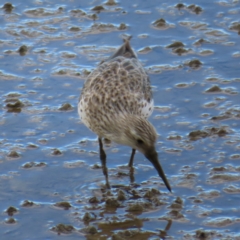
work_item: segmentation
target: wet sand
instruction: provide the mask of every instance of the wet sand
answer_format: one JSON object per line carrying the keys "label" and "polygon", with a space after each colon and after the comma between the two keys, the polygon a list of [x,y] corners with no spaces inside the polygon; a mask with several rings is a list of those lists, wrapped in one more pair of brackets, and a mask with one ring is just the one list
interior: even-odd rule
{"label": "wet sand", "polygon": [[[0,234],[2,239],[87,239],[239,239],[240,147],[240,107],[239,103],[240,71],[239,59],[240,55],[240,23],[239,19],[240,1],[223,1],[179,2],[163,3],[159,1],[139,1],[135,4],[128,1],[87,2],[83,1],[53,1],[49,2],[43,1],[26,1],[22,3],[15,1],[0,5],[1,26],[0,37],[0,167],[0,194],[1,207]],[[150,76],[154,94],[155,108],[150,120],[159,133],[157,148],[161,163],[174,192],[168,192],[155,170],[142,154],[136,153],[134,164],[134,174],[130,173],[127,166],[131,149],[113,143],[105,142],[110,189],[106,189],[99,158],[97,137],[80,122],[77,112],[78,98],[85,79],[98,63],[111,55],[122,42],[121,34],[133,35],[132,45]]]}

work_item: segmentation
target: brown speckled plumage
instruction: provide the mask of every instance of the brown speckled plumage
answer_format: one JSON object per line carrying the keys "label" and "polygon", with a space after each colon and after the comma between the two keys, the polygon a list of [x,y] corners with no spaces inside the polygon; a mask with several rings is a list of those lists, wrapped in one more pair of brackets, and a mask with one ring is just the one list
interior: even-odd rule
{"label": "brown speckled plumage", "polygon": [[[130,166],[132,164],[135,148],[144,154],[153,164],[158,169],[160,165],[156,157],[155,144],[157,137],[155,129],[147,119],[151,114],[153,110],[153,105],[152,92],[149,77],[145,71],[131,47],[128,38],[122,46],[118,49],[116,53],[98,66],[88,77],[83,87],[78,106],[78,111],[81,119],[84,124],[99,136],[99,142],[102,137],[112,140],[117,143],[130,146],[134,151],[130,161]],[[170,191],[170,184],[164,180],[164,181]],[[153,154],[155,161],[148,158],[153,158]],[[161,175],[161,177],[166,179],[166,177]],[[99,150],[105,152],[102,148]]]}

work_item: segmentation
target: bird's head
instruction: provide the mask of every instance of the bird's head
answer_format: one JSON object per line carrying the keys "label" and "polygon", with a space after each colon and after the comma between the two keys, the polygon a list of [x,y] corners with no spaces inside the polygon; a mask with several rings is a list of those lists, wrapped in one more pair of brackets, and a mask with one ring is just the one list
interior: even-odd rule
{"label": "bird's head", "polygon": [[131,118],[124,130],[124,134],[126,137],[126,141],[128,141],[128,145],[145,155],[152,151],[155,151],[155,145],[157,138],[157,134],[155,129],[151,123],[147,120],[143,118],[136,116],[131,116]]}
{"label": "bird's head", "polygon": [[125,121],[124,119],[125,123],[121,125],[124,126],[123,129],[120,129],[120,133],[118,137],[118,141],[120,144],[127,145],[134,149],[138,150],[140,152],[145,155],[145,156],[153,165],[158,172],[159,176],[161,177],[169,191],[171,191],[171,188],[160,164],[158,159],[158,155],[155,148],[155,144],[157,139],[157,134],[155,129],[151,123],[147,120],[144,118],[137,116],[133,115],[129,115]]}

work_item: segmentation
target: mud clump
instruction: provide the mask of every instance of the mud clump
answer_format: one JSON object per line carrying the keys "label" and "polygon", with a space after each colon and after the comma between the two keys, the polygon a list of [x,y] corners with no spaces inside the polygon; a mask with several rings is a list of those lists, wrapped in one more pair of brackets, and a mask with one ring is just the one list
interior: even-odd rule
{"label": "mud clump", "polygon": [[152,52],[152,48],[148,46],[147,47],[143,47],[145,48],[139,50],[138,52],[144,54],[146,54],[150,52],[151,50]]}
{"label": "mud clump", "polygon": [[20,205],[23,207],[31,207],[35,205],[34,202],[28,200],[24,200],[24,202]]}
{"label": "mud clump", "polygon": [[5,222],[7,224],[13,224],[17,223],[16,219],[15,219],[11,217],[11,218],[6,219]]}
{"label": "mud clump", "polygon": [[174,53],[180,56],[185,53],[189,52],[189,50],[185,49],[184,46],[185,46],[182,42],[178,41],[177,41],[165,47],[167,48],[171,48],[173,53]]}
{"label": "mud clump", "polygon": [[192,4],[188,6],[187,9],[188,9],[192,12],[198,14],[200,14],[203,10],[201,7],[194,4]]}
{"label": "mud clump", "polygon": [[68,202],[62,201],[64,202],[58,202],[53,205],[57,207],[59,208],[63,208],[61,209],[67,210],[72,207],[70,203]]}
{"label": "mud clump", "polygon": [[120,177],[128,176],[128,174],[124,172],[119,172],[118,171],[117,176]]}
{"label": "mud clump", "polygon": [[108,23],[109,24],[101,23],[95,23],[91,26],[90,31],[90,32],[95,33],[109,32],[119,30],[118,27],[112,24]]}
{"label": "mud clump", "polygon": [[40,162],[28,162],[24,164],[23,163],[22,168],[28,169],[38,167],[45,167],[46,165],[46,163],[42,162],[38,163]]}
{"label": "mud clump", "polygon": [[217,85],[215,85],[211,87],[204,92],[211,93],[218,93],[222,92],[222,89]]}
{"label": "mud clump", "polygon": [[122,201],[126,200],[126,196],[124,192],[125,191],[119,190],[118,193],[117,200]]}
{"label": "mud clump", "polygon": [[159,190],[152,188],[152,189],[147,191],[144,195],[143,197],[149,199],[154,198],[152,197],[156,197],[155,196],[160,194]]}
{"label": "mud clump", "polygon": [[133,203],[135,204],[131,204],[127,207],[126,211],[132,212],[133,214],[133,212],[136,213],[142,213],[144,209],[144,208],[141,204],[137,203]]}
{"label": "mud clump", "polygon": [[199,139],[208,137],[216,135],[220,137],[226,136],[226,135],[230,133],[224,128],[222,127],[219,128],[215,127],[210,127],[212,128],[207,128],[204,130],[197,130],[190,132],[188,136],[191,139],[189,140],[195,141]]}
{"label": "mud clump", "polygon": [[174,219],[179,219],[184,218],[184,215],[178,210],[170,210],[172,211],[168,212],[168,216],[169,215]]}
{"label": "mud clump", "polygon": [[82,11],[84,10],[78,9],[74,9],[70,11],[70,14],[74,17],[79,17],[77,18],[84,17],[87,15],[86,12]]}
{"label": "mud clump", "polygon": [[197,59],[194,59],[190,61],[185,64],[187,65],[193,69],[198,69],[202,66],[202,62],[201,61]]}
{"label": "mud clump", "polygon": [[133,219],[126,219],[122,221],[117,220],[105,222],[99,222],[98,224],[98,228],[103,230],[112,229],[124,229],[136,227],[137,228],[141,228],[143,225],[143,221],[141,219],[135,218]]}
{"label": "mud clump", "polygon": [[91,9],[93,11],[100,12],[105,10],[105,8],[103,6],[99,5],[100,6],[96,6]]}
{"label": "mud clump", "polygon": [[157,20],[153,23],[154,26],[159,28],[167,26],[166,25],[166,21],[162,18]]}
{"label": "mud clump", "polygon": [[6,211],[6,212],[9,216],[13,216],[14,214],[18,212],[17,208],[16,208],[12,206],[10,206]]}
{"label": "mud clump", "polygon": [[105,4],[106,5],[111,6],[118,5],[116,4],[118,3],[113,0],[109,0],[103,4]]}
{"label": "mud clump", "polygon": [[8,2],[4,4],[2,8],[3,8],[6,13],[11,13],[14,8],[14,6],[12,5],[13,4]]}
{"label": "mud clump", "polygon": [[212,120],[220,120],[218,121],[222,120],[231,119],[235,119],[239,120],[240,118],[240,109],[236,106],[232,107],[231,107],[227,109],[226,109],[217,116],[213,116],[211,119]]}
{"label": "mud clump", "polygon": [[57,156],[61,156],[63,153],[58,149],[54,149],[52,153],[52,155]]}
{"label": "mud clump", "polygon": [[230,218],[226,217],[217,217],[219,218],[212,219],[205,221],[204,225],[214,227],[225,227],[234,223],[234,220]]}
{"label": "mud clump", "polygon": [[17,113],[21,112],[21,111],[24,106],[24,104],[18,99],[7,99],[5,100],[9,103],[6,104],[7,112],[13,112]]}
{"label": "mud clump", "polygon": [[240,188],[237,187],[233,185],[231,185],[223,189],[224,191],[225,192],[229,194],[240,194]]}
{"label": "mud clump", "polygon": [[96,220],[96,215],[93,213],[86,212],[84,215],[82,220],[86,223],[90,223],[88,222],[92,221]]}
{"label": "mud clump", "polygon": [[239,22],[236,22],[232,23],[230,27],[228,28],[233,31],[237,31],[239,36],[240,34],[240,23]]}
{"label": "mud clump", "polygon": [[105,203],[106,205],[106,207],[111,208],[117,208],[121,205],[120,204],[115,198],[107,198]]}
{"label": "mud clump", "polygon": [[91,197],[89,200],[89,203],[94,204],[98,204],[99,202],[98,198],[94,196],[95,197]]}
{"label": "mud clump", "polygon": [[235,181],[239,181],[240,179],[240,178],[239,174],[234,174],[234,175],[230,173],[227,173],[223,174],[213,174],[213,175],[209,177],[210,182],[213,184],[217,184],[229,182]]}
{"label": "mud clump", "polygon": [[193,4],[192,4],[188,6],[187,6],[182,3],[177,3],[179,4],[175,5],[175,9],[176,8],[179,10],[185,9],[193,13],[198,14],[202,13],[203,11],[203,10],[200,6]]}
{"label": "mud clump", "polygon": [[25,56],[28,50],[27,46],[26,45],[22,45],[18,50],[18,51],[20,55],[21,56]]}
{"label": "mud clump", "polygon": [[203,192],[202,192],[198,194],[198,197],[202,199],[212,199],[216,198],[220,196],[220,192],[216,190],[211,190]]}
{"label": "mud clump", "polygon": [[132,230],[123,230],[125,231],[120,231],[116,233],[113,234],[111,239],[114,240],[118,240],[135,239],[150,239],[151,236],[156,235],[153,232],[149,231]]}
{"label": "mud clump", "polygon": [[184,48],[180,47],[178,48],[176,48],[172,50],[172,52],[180,56],[189,52],[190,51]]}
{"label": "mud clump", "polygon": [[205,43],[211,43],[209,41],[202,38],[193,43],[193,45],[198,46],[200,46]]}
{"label": "mud clump", "polygon": [[182,139],[183,138],[179,135],[172,135],[166,138],[169,140],[171,140],[175,141],[176,140],[177,141]]}
{"label": "mud clump", "polygon": [[90,168],[95,169],[101,169],[102,167],[98,164],[97,163],[95,164]]}
{"label": "mud clump", "polygon": [[60,69],[56,71],[55,74],[58,75],[67,75],[67,71],[64,69]]}
{"label": "mud clump", "polygon": [[62,104],[62,106],[58,109],[61,111],[69,111],[73,109],[74,108],[70,105],[72,104],[66,103]]}
{"label": "mud clump", "polygon": [[64,7],[60,7],[53,9],[51,9],[42,7],[38,7],[36,8],[28,9],[24,11],[25,14],[30,17],[47,17],[60,15],[62,14],[64,9],[62,8]]}
{"label": "mud clump", "polygon": [[36,144],[30,143],[27,145],[27,148],[34,149],[38,148],[38,146]]}
{"label": "mud clump", "polygon": [[179,197],[177,197],[175,201],[171,204],[169,208],[176,209],[182,209],[183,207],[183,200]]}
{"label": "mud clump", "polygon": [[165,19],[161,18],[157,20],[152,23],[152,26],[157,29],[162,30],[164,30],[170,28],[172,24],[170,25]]}
{"label": "mud clump", "polygon": [[127,29],[127,25],[125,23],[121,23],[118,28],[119,30],[123,30]]}
{"label": "mud clump", "polygon": [[178,41],[177,41],[165,47],[168,48],[175,48],[184,47],[185,46],[182,42]]}
{"label": "mud clump", "polygon": [[98,15],[95,13],[93,14],[91,14],[87,15],[87,18],[93,20],[94,21],[98,19]]}
{"label": "mud clump", "polygon": [[202,138],[206,138],[208,135],[208,133],[204,131],[200,130],[198,130],[190,132],[188,136],[189,136],[190,140],[194,141]]}
{"label": "mud clump", "polygon": [[18,152],[14,151],[10,151],[7,156],[7,157],[12,158],[19,158],[20,156],[20,154]]}
{"label": "mud clump", "polygon": [[214,233],[213,232],[200,229],[201,230],[196,230],[196,237],[199,239],[209,239],[209,238],[213,237]]}
{"label": "mud clump", "polygon": [[57,225],[51,228],[51,230],[59,234],[59,235],[62,234],[68,234],[72,233],[75,229],[72,225],[68,225],[60,223],[60,224]]}
{"label": "mud clump", "polygon": [[227,168],[221,166],[219,167],[215,167],[211,169],[211,172],[223,172],[227,171]]}
{"label": "mud clump", "polygon": [[92,226],[88,226],[88,227],[81,229],[80,232],[87,234],[93,235],[99,232],[97,231],[96,227]]}
{"label": "mud clump", "polygon": [[73,26],[69,28],[69,31],[76,32],[80,31],[81,29],[82,28],[75,26]]}
{"label": "mud clump", "polygon": [[240,159],[240,154],[233,154],[230,156],[230,159],[236,160],[234,159]]}
{"label": "mud clump", "polygon": [[208,130],[210,130],[210,134],[214,135],[218,135],[220,137],[225,136],[229,133],[226,129],[222,128],[217,128],[213,127]]}
{"label": "mud clump", "polygon": [[179,4],[175,5],[175,9],[176,8],[179,10],[183,9],[184,7],[185,9],[185,5],[182,3],[177,3]]}

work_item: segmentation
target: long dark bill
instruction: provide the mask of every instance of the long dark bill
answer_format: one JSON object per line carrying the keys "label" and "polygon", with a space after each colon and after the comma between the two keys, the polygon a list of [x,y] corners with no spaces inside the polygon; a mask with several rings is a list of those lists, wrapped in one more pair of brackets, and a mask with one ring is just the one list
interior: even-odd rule
{"label": "long dark bill", "polygon": [[171,187],[169,183],[161,166],[158,159],[158,155],[156,151],[154,151],[150,154],[145,155],[147,159],[151,162],[157,171],[159,175],[162,179],[166,186],[169,191],[171,192]]}

